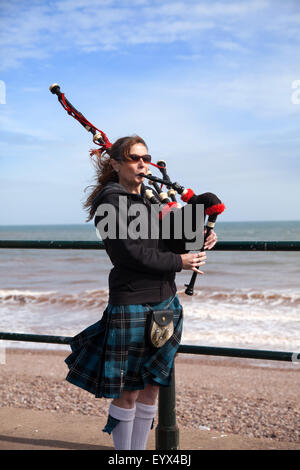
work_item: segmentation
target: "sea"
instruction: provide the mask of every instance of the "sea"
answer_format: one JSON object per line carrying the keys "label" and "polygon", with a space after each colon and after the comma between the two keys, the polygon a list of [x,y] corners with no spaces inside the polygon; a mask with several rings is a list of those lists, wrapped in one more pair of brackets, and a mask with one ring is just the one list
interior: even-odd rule
{"label": "sea", "polygon": [[[204,274],[197,277],[194,296],[186,296],[184,285],[190,281],[191,271],[177,272],[176,281],[179,297],[184,310],[184,324],[182,344],[189,345],[228,347],[300,352],[300,252],[269,251],[212,251],[207,251],[207,262],[203,268]],[[100,319],[108,301],[108,275],[112,266],[105,250],[0,249],[0,331],[65,336],[73,336]],[[215,227],[219,241],[300,241],[300,221],[240,222],[220,222]],[[98,241],[93,223],[78,225],[56,225],[0,226],[0,240],[75,240]],[[69,349],[69,345],[58,345],[5,340],[5,347],[14,347],[48,349]]]}

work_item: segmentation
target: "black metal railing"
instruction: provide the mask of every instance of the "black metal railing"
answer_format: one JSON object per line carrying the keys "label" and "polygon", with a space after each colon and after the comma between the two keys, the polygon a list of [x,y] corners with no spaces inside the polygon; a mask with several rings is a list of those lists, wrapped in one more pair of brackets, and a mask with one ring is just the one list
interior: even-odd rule
{"label": "black metal railing", "polygon": [[[295,358],[295,352],[277,351],[266,350],[246,349],[222,347],[187,345],[179,345],[178,353],[188,354],[205,355],[230,357],[241,358],[267,360],[283,361],[292,362]],[[45,335],[20,333],[0,332],[0,340],[32,342],[67,345],[70,343],[72,337],[64,336]]]}
{"label": "black metal railing", "polygon": [[[71,241],[61,240],[63,241],[55,240],[0,240],[0,248],[15,249],[88,249],[95,250],[104,249],[104,243],[101,241]],[[213,247],[212,251],[300,251],[300,241],[220,241]]]}

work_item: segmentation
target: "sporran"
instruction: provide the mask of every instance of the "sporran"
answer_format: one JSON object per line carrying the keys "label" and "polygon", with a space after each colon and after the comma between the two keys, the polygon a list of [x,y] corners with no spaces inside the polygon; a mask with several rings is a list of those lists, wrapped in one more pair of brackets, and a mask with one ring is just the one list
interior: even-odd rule
{"label": "sporran", "polygon": [[170,339],[174,332],[173,311],[165,309],[161,310],[154,310],[150,308],[149,314],[149,318],[148,322],[147,331],[148,340],[151,346],[155,348],[160,348]]}

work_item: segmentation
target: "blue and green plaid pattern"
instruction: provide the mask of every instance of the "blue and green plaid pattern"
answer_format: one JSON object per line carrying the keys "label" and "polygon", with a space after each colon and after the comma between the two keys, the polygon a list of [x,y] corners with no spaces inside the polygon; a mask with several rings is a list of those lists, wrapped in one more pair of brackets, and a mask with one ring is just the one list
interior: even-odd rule
{"label": "blue and green plaid pattern", "polygon": [[170,298],[156,305],[150,304],[154,310],[169,308],[174,311],[174,332],[171,338],[159,349],[152,349],[146,340],[146,323],[149,309],[144,305],[108,305],[101,320],[82,331],[71,340],[72,353],[64,360],[70,369],[66,380],[84,389],[98,397],[119,398],[124,390],[142,390],[149,383],[161,386],[169,386],[174,359],[180,343],[183,320],[182,309],[177,294],[174,299]]}

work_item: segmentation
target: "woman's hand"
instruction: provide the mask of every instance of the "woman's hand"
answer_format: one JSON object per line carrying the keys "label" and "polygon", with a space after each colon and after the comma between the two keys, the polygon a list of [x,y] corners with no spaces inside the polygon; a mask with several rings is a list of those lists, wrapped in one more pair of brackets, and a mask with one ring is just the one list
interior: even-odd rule
{"label": "woman's hand", "polygon": [[196,253],[192,253],[182,254],[180,255],[182,259],[183,269],[190,270],[190,269],[199,274],[203,274],[205,273],[201,271],[196,268],[198,267],[205,264],[206,255],[205,252],[194,252]]}
{"label": "woman's hand", "polygon": [[[205,264],[206,256],[205,252],[197,252],[195,253],[180,254],[182,261],[183,265],[183,269],[189,270],[190,269],[199,274],[204,274],[204,272],[196,268]],[[217,237],[216,233],[212,230],[206,240],[204,244],[204,250],[210,250],[217,242]],[[204,237],[207,231],[206,228],[204,231]]]}
{"label": "woman's hand", "polygon": [[[216,233],[212,230],[209,235],[207,239],[205,241],[204,246],[204,250],[210,250],[217,242],[217,237]],[[204,231],[204,237],[205,237],[207,230],[206,228]]]}

